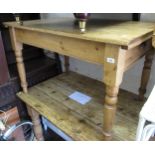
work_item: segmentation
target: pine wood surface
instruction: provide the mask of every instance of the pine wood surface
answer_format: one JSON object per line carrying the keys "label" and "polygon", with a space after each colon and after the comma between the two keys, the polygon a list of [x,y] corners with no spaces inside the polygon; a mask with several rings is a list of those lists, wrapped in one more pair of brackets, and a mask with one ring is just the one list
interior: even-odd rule
{"label": "pine wood surface", "polygon": [[[112,136],[111,132],[114,121],[117,105],[119,87],[122,81],[124,72],[134,64],[140,58],[145,55],[146,57],[146,62],[143,70],[143,74],[140,90],[140,98],[144,98],[145,88],[149,78],[149,71],[151,68],[151,54],[149,54],[152,47],[151,42],[154,29],[154,23],[147,23],[127,21],[113,21],[93,20],[89,20],[87,24],[87,32],[82,35],[79,31],[77,21],[70,18],[59,18],[50,20],[32,21],[24,22],[24,26],[21,26],[16,23],[5,23],[6,26],[9,26],[12,42],[16,57],[18,70],[23,90],[23,92],[28,94],[20,94],[26,103],[31,102],[38,107],[32,106],[38,113],[45,114],[45,110],[49,112],[47,118],[68,134],[75,140],[103,139],[102,136],[104,133],[104,140],[110,140]],[[78,113],[69,109],[73,106],[64,105],[63,98],[59,101],[60,96],[54,97],[49,94],[50,90],[42,89],[42,85],[40,88],[36,87],[28,92],[27,89],[26,75],[22,56],[22,44],[26,44],[46,49],[50,51],[54,51],[65,56],[65,63],[66,71],[68,71],[69,64],[68,57],[73,57],[82,60],[103,65],[104,73],[103,81],[106,86],[104,108],[102,103],[102,106],[97,108],[99,104],[94,103],[95,107],[80,108],[75,106],[76,111],[80,109]],[[69,125],[58,123],[58,118],[63,120],[62,115],[66,117],[64,122],[68,122]],[[40,101],[47,103],[47,107],[52,109],[48,111],[44,104],[40,110],[36,110],[41,105],[42,105]],[[40,93],[41,98],[38,100],[35,93]],[[90,111],[94,115],[91,117],[85,112]],[[51,113],[53,112],[56,117],[56,119],[51,118]],[[93,119],[96,113],[101,115],[96,118],[98,119]],[[84,88],[88,88],[94,91],[93,87],[84,86]],[[103,103],[103,90],[99,92],[102,96],[102,101]],[[79,119],[83,121],[85,123],[79,124]],[[73,129],[80,129],[73,133]],[[70,126],[73,124],[78,124],[74,127]],[[76,82],[71,75],[71,80]],[[58,102],[63,103],[63,105],[56,103]],[[101,125],[103,121],[104,123],[103,128]],[[75,134],[82,133],[81,136]],[[71,116],[68,113],[68,108],[70,112]],[[67,118],[71,118],[72,121],[68,120]],[[99,121],[98,125],[94,122]],[[116,131],[114,127],[114,136]],[[149,55],[149,60],[146,56]],[[146,69],[149,63],[149,68]],[[53,104],[48,104],[52,101]],[[90,84],[94,83],[92,80]],[[53,88],[57,87],[55,84]],[[45,94],[47,95],[42,95],[41,93]],[[87,111],[83,111],[84,108]],[[100,111],[97,109],[103,109]],[[59,113],[60,116],[56,115]],[[94,128],[95,130],[95,136],[94,133]],[[126,115],[122,117],[123,119]]]}
{"label": "pine wood surface", "polygon": [[[68,72],[70,73],[65,73],[36,85],[36,86],[29,88],[28,93],[24,93],[22,92],[18,93],[18,97],[22,100],[28,105],[37,111],[44,116],[74,140],[103,140],[102,127],[103,129],[103,120],[104,116],[103,111],[103,94],[104,90],[103,83],[78,74],[73,72]],[[141,108],[144,102],[139,102],[134,99],[138,96],[121,89],[118,98],[118,105],[117,110],[116,117],[113,129],[113,140],[134,140],[138,121],[138,115]],[[75,91],[79,91],[88,95],[92,97],[92,99],[87,105],[82,105],[68,98],[68,96]]]}
{"label": "pine wood surface", "polygon": [[131,44],[139,44],[144,41],[152,37],[153,32],[155,27],[155,23],[142,22],[130,21],[109,21],[93,19],[88,20],[86,33],[82,34],[79,32],[78,25],[73,18],[56,18],[58,19],[44,20],[24,21],[22,26],[19,25],[15,22],[8,22],[4,23],[5,26],[14,27],[20,29],[28,30],[47,33],[64,36],[69,37],[76,38],[93,41],[108,43],[120,45],[128,46]]}

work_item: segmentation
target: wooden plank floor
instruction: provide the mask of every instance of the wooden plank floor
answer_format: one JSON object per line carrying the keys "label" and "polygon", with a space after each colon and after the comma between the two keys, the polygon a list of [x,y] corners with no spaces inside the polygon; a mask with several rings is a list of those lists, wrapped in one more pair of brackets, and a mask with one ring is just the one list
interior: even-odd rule
{"label": "wooden plank floor", "polygon": [[[30,88],[28,94],[21,93],[23,92],[18,93],[18,97],[36,110],[64,132],[68,135],[74,140],[103,140],[102,135],[103,118],[104,90],[104,84],[100,82],[84,76],[77,74],[78,73],[69,72],[68,74],[64,73],[56,77],[50,79]],[[137,96],[124,90],[120,90],[119,97],[117,112],[115,122],[113,129],[113,140],[134,140],[138,121],[138,115],[140,110],[144,103],[145,102],[141,102],[134,100]],[[87,105],[82,105],[67,97],[75,91],[79,91],[83,93],[92,97],[91,101]]]}

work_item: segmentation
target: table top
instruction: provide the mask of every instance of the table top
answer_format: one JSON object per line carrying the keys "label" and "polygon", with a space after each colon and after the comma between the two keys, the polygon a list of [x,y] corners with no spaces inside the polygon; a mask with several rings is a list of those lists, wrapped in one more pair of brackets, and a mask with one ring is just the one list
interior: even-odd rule
{"label": "table top", "polygon": [[13,27],[21,29],[29,30],[47,33],[64,36],[88,40],[101,42],[114,44],[127,46],[129,45],[138,39],[139,39],[143,38],[145,41],[145,38],[151,38],[153,34],[155,26],[155,23],[142,22],[128,21],[116,21],[96,19],[92,19],[88,20],[87,25],[87,29],[86,33],[82,34],[79,30],[77,21],[75,19],[71,18],[60,18],[60,17],[56,19],[45,20],[41,19],[43,20],[24,21],[22,26],[18,24],[15,22],[7,22],[3,24],[6,26]]}

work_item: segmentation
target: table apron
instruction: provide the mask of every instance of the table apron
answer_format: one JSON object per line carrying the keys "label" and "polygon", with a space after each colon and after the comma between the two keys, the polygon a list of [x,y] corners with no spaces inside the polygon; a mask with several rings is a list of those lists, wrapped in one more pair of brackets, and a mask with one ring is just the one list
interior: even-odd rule
{"label": "table apron", "polygon": [[34,31],[29,30],[15,29],[15,32],[17,41],[22,43],[34,46],[45,49],[51,51],[56,52],[60,54],[72,57],[89,62],[99,64],[103,64],[104,62],[104,54],[105,44],[103,43],[92,41],[85,40],[62,36],[46,33]]}
{"label": "table apron", "polygon": [[152,42],[150,38],[149,40],[148,40],[144,42],[138,46],[133,48],[134,49],[130,49],[126,51],[125,62],[125,66],[124,70],[127,70],[132,67],[135,62],[145,55],[146,55],[146,53],[153,49],[152,44]]}
{"label": "table apron", "polygon": [[[105,52],[106,46],[109,46],[110,44],[103,43],[99,42],[91,41],[80,39],[63,36],[48,33],[22,29],[15,28],[15,32],[17,41],[26,44],[34,46],[48,50],[52,52],[56,52],[60,54],[64,55],[78,59],[92,63],[104,65],[107,58]],[[128,70],[136,61],[146,54],[146,52],[150,50],[152,47],[152,42],[150,38],[149,40],[145,41],[139,45],[131,49],[124,50],[125,54],[125,56],[124,71]],[[110,51],[108,52],[113,52],[115,53],[116,51]],[[118,48],[122,46],[117,46]],[[111,46],[113,46],[112,43]]]}

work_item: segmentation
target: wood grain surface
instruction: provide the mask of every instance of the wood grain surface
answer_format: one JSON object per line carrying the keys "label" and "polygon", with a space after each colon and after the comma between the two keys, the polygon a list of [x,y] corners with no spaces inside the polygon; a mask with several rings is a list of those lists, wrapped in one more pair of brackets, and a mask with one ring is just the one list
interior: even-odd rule
{"label": "wood grain surface", "polygon": [[75,38],[100,42],[115,44],[120,45],[128,46],[131,44],[135,44],[134,46],[139,44],[147,39],[152,37],[153,31],[154,31],[155,23],[142,22],[130,21],[108,21],[96,19],[88,20],[86,33],[82,34],[79,32],[78,25],[74,19],[72,18],[56,18],[58,19],[44,20],[28,21],[24,21],[24,25],[22,26],[19,25],[15,22],[10,22],[4,23],[5,26],[14,27],[20,29],[22,29],[34,31],[47,33]]}
{"label": "wood grain surface", "polygon": [[[58,127],[60,129],[74,140],[103,140],[103,135],[102,131],[104,114],[103,113],[103,95],[105,92],[103,85],[103,83],[78,74],[73,72],[64,73],[63,74],[36,85],[36,86],[29,88],[28,94],[22,92],[18,93],[18,97],[22,100],[28,105],[37,111]],[[138,115],[141,108],[144,102],[139,102],[134,99],[138,96],[133,94],[126,91],[120,90],[119,99],[116,117],[113,129],[113,140],[134,140],[135,138],[136,131],[138,120]],[[87,105],[82,105],[72,100],[68,96],[75,91],[79,91],[83,93],[92,97],[91,101]]]}

